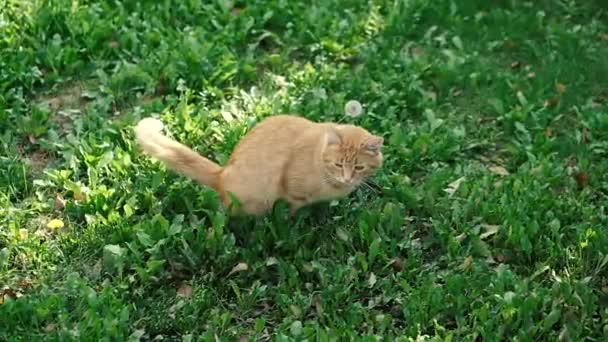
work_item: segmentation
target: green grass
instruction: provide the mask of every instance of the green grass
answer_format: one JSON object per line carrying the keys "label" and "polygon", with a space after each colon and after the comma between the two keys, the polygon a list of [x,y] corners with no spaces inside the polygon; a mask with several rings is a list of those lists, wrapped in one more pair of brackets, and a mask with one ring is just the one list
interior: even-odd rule
{"label": "green grass", "polygon": [[[0,340],[152,340],[160,336],[167,340],[340,340],[361,337],[466,341],[531,340],[598,341],[608,339],[608,57],[608,8],[603,1],[541,0],[537,1],[427,0],[201,1],[4,1],[0,13],[0,295]],[[134,123],[146,116],[161,117],[175,138],[224,163],[237,141],[260,119],[276,113],[296,113],[311,119],[356,123],[386,138],[385,163],[372,185],[337,203],[315,205],[290,222],[282,205],[261,219],[227,219],[215,193],[171,172],[139,154],[131,133]],[[353,98],[365,106],[365,114],[355,119],[344,116],[344,104]],[[62,228],[47,227],[52,218],[65,222]]]}

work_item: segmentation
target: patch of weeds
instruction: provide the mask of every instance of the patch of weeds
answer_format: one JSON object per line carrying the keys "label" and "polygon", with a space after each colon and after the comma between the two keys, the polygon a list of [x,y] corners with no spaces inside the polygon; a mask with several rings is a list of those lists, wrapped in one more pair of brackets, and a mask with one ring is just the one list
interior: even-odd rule
{"label": "patch of weeds", "polygon": [[[606,9],[600,2],[512,1],[489,3],[477,1],[352,1],[160,2],[98,1],[93,3],[58,0],[30,3],[9,0],[0,16],[0,288],[1,339],[215,340],[385,339],[398,340],[598,340],[605,339],[608,250],[606,227],[608,100],[603,84],[608,71]],[[215,193],[139,154],[131,131],[137,120],[151,115],[163,119],[172,137],[223,164],[240,138],[265,117],[279,113],[294,113],[311,119],[357,124],[385,137],[385,165],[377,176],[346,199],[308,207],[289,220],[284,202],[262,218],[228,218]],[[363,114],[352,118],[343,113],[349,100],[361,102]]]}

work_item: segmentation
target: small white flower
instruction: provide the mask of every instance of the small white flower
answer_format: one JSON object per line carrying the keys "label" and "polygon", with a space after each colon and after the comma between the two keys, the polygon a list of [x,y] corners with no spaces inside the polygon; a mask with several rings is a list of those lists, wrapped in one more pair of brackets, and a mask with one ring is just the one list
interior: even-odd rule
{"label": "small white flower", "polygon": [[363,109],[361,103],[355,100],[351,100],[346,103],[344,110],[345,110],[345,115],[352,117],[356,117],[360,116],[363,112]]}
{"label": "small white flower", "polygon": [[284,76],[278,75],[274,75],[273,79],[276,86],[280,88],[286,88],[293,85],[292,83],[288,82],[286,78]]}
{"label": "small white flower", "polygon": [[177,83],[178,83],[177,86],[176,90],[179,92],[183,92],[187,90],[188,88],[185,80],[180,78]]}
{"label": "small white flower", "polygon": [[249,95],[252,97],[258,97],[260,95],[260,91],[259,91],[258,87],[254,86],[253,85],[250,89]]}

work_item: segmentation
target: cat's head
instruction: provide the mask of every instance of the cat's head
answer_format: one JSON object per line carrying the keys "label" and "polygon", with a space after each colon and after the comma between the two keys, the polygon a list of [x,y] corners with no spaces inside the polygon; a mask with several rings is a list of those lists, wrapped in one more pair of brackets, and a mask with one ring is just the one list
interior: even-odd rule
{"label": "cat's head", "polygon": [[383,158],[381,150],[383,143],[383,138],[372,134],[360,127],[349,125],[339,125],[328,129],[325,137],[324,148],[322,154],[322,162],[326,179],[336,185],[347,187],[353,187],[359,185],[367,178],[372,175],[382,166]]}

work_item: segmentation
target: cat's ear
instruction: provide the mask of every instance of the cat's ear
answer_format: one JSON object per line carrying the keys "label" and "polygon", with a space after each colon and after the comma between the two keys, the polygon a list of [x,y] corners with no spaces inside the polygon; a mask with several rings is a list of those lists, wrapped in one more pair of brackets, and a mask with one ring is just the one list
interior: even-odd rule
{"label": "cat's ear", "polygon": [[340,137],[336,131],[335,129],[329,129],[326,134],[326,144],[327,146],[338,145],[342,142]]}
{"label": "cat's ear", "polygon": [[383,141],[384,141],[383,137],[376,136],[372,136],[366,140],[363,146],[364,149],[368,152],[374,154],[378,154],[380,151],[383,145]]}

